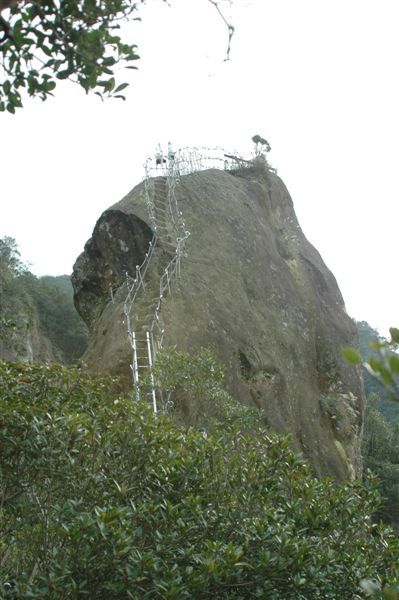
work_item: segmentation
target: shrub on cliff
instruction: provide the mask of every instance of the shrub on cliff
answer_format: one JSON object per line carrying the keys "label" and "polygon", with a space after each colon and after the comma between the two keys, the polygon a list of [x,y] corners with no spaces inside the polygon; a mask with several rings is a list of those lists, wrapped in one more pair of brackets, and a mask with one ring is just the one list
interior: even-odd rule
{"label": "shrub on cliff", "polygon": [[287,438],[267,435],[261,429],[256,436],[243,433],[238,418],[208,436],[191,429],[178,429],[167,416],[154,417],[149,407],[115,392],[115,380],[93,378],[83,371],[69,368],[0,363],[0,553],[2,597],[122,599],[127,598],[220,598],[349,599],[365,597],[359,585],[360,579],[388,581],[397,574],[397,543],[389,531],[372,525],[370,515],[378,500],[373,485],[348,484],[336,485],[331,481],[314,479],[306,465],[291,452]]}

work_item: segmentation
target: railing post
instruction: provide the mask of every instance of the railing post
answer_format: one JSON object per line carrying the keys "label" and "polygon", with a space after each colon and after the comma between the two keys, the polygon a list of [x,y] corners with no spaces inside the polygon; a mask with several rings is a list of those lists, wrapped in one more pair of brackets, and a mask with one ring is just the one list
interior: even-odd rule
{"label": "railing post", "polygon": [[[138,273],[140,280],[141,286],[142,284],[143,289],[145,289],[145,286],[142,275],[141,276],[141,271],[139,266],[136,266],[136,273]],[[147,256],[146,257],[147,259]]]}
{"label": "railing post", "polygon": [[151,392],[154,414],[156,415],[158,411],[157,408],[157,404],[155,388],[155,383],[154,379],[153,368],[152,351],[149,331],[146,331],[147,350],[150,373]]}
{"label": "railing post", "polygon": [[132,368],[134,383],[138,384],[139,377],[138,376],[138,369],[137,352],[137,348],[136,337],[135,332],[132,332],[132,345],[133,355]]}
{"label": "railing post", "polygon": [[165,272],[167,280],[167,285],[169,293],[171,293],[169,277],[169,272],[167,267],[165,270]]}

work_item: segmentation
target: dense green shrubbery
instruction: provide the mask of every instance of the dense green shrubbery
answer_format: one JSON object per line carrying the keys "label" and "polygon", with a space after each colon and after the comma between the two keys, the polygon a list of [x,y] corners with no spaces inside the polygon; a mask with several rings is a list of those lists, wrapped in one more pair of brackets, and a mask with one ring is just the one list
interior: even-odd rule
{"label": "dense green shrubbery", "polygon": [[268,436],[261,429],[256,436],[242,433],[238,419],[228,419],[230,425],[209,434],[177,428],[166,415],[155,418],[145,404],[117,394],[113,379],[95,379],[82,371],[55,366],[26,366],[0,363],[0,557],[3,597],[65,599],[87,597],[92,599],[147,598],[218,598],[351,599],[365,596],[358,586],[362,578],[385,581],[397,575],[397,543],[390,533],[372,525],[370,515],[378,499],[372,484],[364,487],[357,483],[341,485],[313,479],[307,466],[296,458],[285,437]]}
{"label": "dense green shrubbery", "polygon": [[377,395],[370,395],[367,402],[364,429],[362,452],[365,469],[369,469],[379,478],[382,501],[377,513],[377,517],[392,525],[399,526],[399,426],[397,422],[393,424],[382,414],[379,408],[380,400]]}
{"label": "dense green shrubbery", "polygon": [[[173,420],[179,424],[192,425],[197,428],[204,427],[208,430],[239,422],[241,430],[251,430],[259,428],[264,420],[264,414],[261,410],[244,406],[235,402],[225,390],[223,367],[219,364],[210,350],[204,349],[194,357],[183,351],[171,351],[164,349],[157,354],[154,372],[154,376],[160,387],[166,407]],[[149,381],[144,381],[144,389],[148,389]]]}
{"label": "dense green shrubbery", "polygon": [[388,341],[383,338],[367,322],[363,321],[357,323],[360,353],[352,349],[348,361],[358,363],[362,362],[364,366],[363,375],[367,401],[364,425],[364,431],[362,449],[365,470],[369,470],[378,477],[382,501],[374,517],[392,525],[398,528],[399,522],[399,403],[392,400],[398,399],[399,367],[399,358],[397,352],[397,348],[399,340],[399,331],[394,328],[390,329],[392,339]]}

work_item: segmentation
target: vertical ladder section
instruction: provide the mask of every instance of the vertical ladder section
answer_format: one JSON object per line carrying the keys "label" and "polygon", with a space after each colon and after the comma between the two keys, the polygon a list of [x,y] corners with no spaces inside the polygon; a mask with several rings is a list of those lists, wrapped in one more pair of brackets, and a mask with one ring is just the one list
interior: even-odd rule
{"label": "vertical ladder section", "polygon": [[[149,376],[149,387],[148,398],[156,415],[159,410],[153,368],[157,351],[162,347],[164,332],[160,323],[160,313],[162,301],[166,294],[170,294],[173,282],[180,274],[180,262],[189,233],[186,229],[182,215],[178,208],[175,192],[175,188],[180,176],[178,161],[174,158],[170,160],[160,177],[156,169],[151,169],[151,160],[147,161],[145,168],[145,201],[154,231],[154,238],[142,266],[136,268],[135,280],[127,279],[128,294],[124,306],[130,344],[132,349],[132,377],[135,384],[139,384],[145,374]],[[141,394],[138,386],[137,393]],[[151,174],[156,176],[151,179]]]}

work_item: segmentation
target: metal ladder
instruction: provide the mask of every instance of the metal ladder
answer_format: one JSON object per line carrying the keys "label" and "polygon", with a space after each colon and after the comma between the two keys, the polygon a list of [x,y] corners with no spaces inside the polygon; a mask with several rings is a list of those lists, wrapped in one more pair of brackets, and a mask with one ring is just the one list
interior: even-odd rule
{"label": "metal ladder", "polygon": [[[175,192],[176,179],[171,168],[167,176],[159,176],[152,180],[152,190],[146,177],[146,201],[155,234],[154,240],[142,266],[136,268],[136,278],[131,286],[125,305],[125,314],[127,318],[129,339],[132,350],[132,362],[131,367],[134,384],[138,384],[142,380],[145,373],[149,373],[150,383],[150,391],[148,395],[155,414],[159,411],[159,402],[162,398],[160,392],[157,392],[153,371],[156,353],[162,347],[163,337],[163,330],[160,325],[159,316],[162,300],[167,293],[171,293],[171,287],[173,279],[180,274],[181,235],[183,222],[177,207]],[[185,231],[185,238],[190,234]]]}

